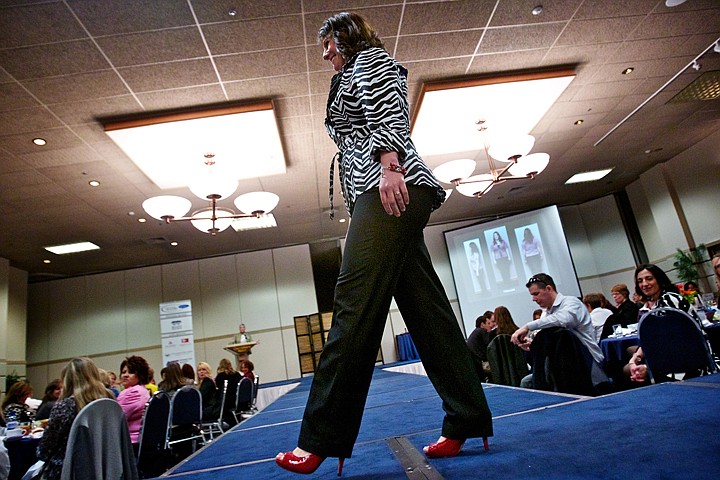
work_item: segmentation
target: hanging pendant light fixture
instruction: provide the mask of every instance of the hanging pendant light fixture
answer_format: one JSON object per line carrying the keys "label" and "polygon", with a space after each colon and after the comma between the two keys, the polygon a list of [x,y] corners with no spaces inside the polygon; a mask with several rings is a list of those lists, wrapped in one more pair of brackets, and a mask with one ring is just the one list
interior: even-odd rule
{"label": "hanging pendant light fixture", "polygon": [[[528,154],[534,145],[535,138],[530,135],[524,135],[500,134],[488,135],[485,119],[477,122],[482,136],[483,148],[487,159],[489,172],[476,175],[472,175],[477,165],[476,161],[471,159],[462,159],[454,160],[441,164],[432,171],[441,182],[453,184],[456,190],[463,195],[479,198],[488,193],[495,185],[503,183],[508,180],[531,179],[543,171],[549,163],[549,155],[545,153]],[[500,164],[495,162],[504,162]]]}
{"label": "hanging pendant light fixture", "polygon": [[214,236],[231,226],[233,219],[242,218],[255,218],[259,219],[269,216],[270,212],[278,205],[279,198],[276,194],[269,192],[252,192],[242,195],[235,200],[235,205],[242,213],[236,213],[232,209],[216,205],[219,200],[229,197],[237,190],[238,181],[230,176],[216,165],[214,153],[205,153],[204,169],[200,170],[189,187],[192,193],[202,199],[210,202],[209,206],[193,212],[189,217],[185,216],[192,206],[191,202],[183,197],[167,195],[152,197],[144,201],[142,205],[145,211],[152,217],[167,223],[182,221],[190,221],[193,226],[199,230]]}

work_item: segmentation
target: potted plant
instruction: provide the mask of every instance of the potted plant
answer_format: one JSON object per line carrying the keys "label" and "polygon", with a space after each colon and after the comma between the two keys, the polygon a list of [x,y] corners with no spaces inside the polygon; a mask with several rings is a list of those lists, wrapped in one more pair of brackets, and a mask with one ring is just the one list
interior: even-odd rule
{"label": "potted plant", "polygon": [[698,266],[705,262],[706,247],[702,244],[698,246],[685,251],[678,249],[674,256],[675,261],[673,264],[676,269],[677,275],[684,283],[692,281],[697,284],[699,277]]}
{"label": "potted plant", "polygon": [[7,374],[6,377],[5,384],[6,382],[5,392],[9,391],[9,390],[14,383],[18,382],[21,378],[17,373],[15,369],[11,374]]}

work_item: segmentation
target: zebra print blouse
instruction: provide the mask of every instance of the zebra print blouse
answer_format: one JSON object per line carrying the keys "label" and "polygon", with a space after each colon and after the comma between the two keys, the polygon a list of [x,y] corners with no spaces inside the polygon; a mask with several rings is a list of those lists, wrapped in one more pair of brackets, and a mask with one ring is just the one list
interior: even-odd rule
{"label": "zebra print blouse", "polygon": [[[339,149],[339,176],[346,209],[351,215],[356,198],[363,193],[379,186],[382,170],[379,160],[379,151],[397,151],[399,164],[406,168],[405,183],[433,187],[437,189],[437,197],[433,210],[441,205],[445,197],[445,192],[418,154],[410,137],[409,126],[409,109],[407,97],[407,70],[393,59],[384,49],[375,47],[360,51],[344,65],[342,70],[333,77],[327,104],[325,124],[327,132]],[[332,211],[334,164],[334,158],[330,172],[330,202]]]}

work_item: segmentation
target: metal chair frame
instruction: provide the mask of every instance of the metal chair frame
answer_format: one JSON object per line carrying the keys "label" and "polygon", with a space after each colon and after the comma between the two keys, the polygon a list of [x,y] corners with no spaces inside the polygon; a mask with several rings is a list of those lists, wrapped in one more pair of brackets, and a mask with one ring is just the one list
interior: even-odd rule
{"label": "metal chair frame", "polygon": [[[200,392],[194,386],[186,385],[176,392],[172,400],[170,418],[170,438],[175,427],[191,425],[198,428],[199,434],[192,434],[186,437],[167,441],[169,446],[188,441],[194,441],[199,439],[204,442],[205,438],[202,434],[201,428],[202,420],[202,400]],[[197,406],[196,413],[191,412],[189,409],[180,411],[177,406],[187,395],[198,395],[196,400]],[[193,442],[193,451],[195,451],[197,444]]]}
{"label": "metal chair frame", "polygon": [[[644,354],[651,382],[655,384],[653,370],[669,374],[674,378],[675,373],[698,369],[711,373],[717,372],[718,368],[713,358],[706,338],[697,320],[684,311],[675,308],[663,307],[651,311],[642,318],[638,325],[639,342]],[[652,330],[656,324],[661,324],[656,331]],[[666,341],[660,342],[661,337]]]}
{"label": "metal chair frame", "polygon": [[[206,443],[209,443],[213,441],[217,432],[221,435],[224,433],[223,425],[224,407],[228,386],[228,380],[225,380],[221,397],[221,406],[218,419],[211,422],[206,422],[201,424],[201,432]],[[210,437],[206,438],[206,433]]]}

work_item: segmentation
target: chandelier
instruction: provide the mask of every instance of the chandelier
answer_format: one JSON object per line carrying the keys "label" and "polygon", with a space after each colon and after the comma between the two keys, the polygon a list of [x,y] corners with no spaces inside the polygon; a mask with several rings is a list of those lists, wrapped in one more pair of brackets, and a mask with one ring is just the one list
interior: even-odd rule
{"label": "chandelier", "polygon": [[280,199],[275,193],[260,191],[252,192],[241,195],[234,200],[235,207],[242,213],[237,213],[232,209],[216,205],[218,201],[231,195],[238,189],[238,180],[224,172],[216,166],[213,153],[206,153],[204,163],[205,167],[189,185],[191,192],[201,199],[209,201],[209,206],[195,211],[189,216],[185,216],[192,206],[191,201],[183,197],[171,195],[162,195],[149,198],[142,203],[143,209],[152,217],[167,223],[182,221],[190,221],[193,226],[199,230],[214,236],[231,226],[234,219],[247,218],[253,218],[258,220],[257,228],[276,226],[274,218],[270,213],[277,205]]}
{"label": "chandelier", "polygon": [[528,154],[534,145],[535,138],[531,135],[502,134],[488,135],[485,120],[477,120],[488,165],[488,173],[473,175],[478,163],[472,159],[462,159],[454,160],[441,164],[433,170],[434,175],[442,182],[452,184],[459,193],[466,196],[479,198],[486,194],[496,185],[509,180],[531,179],[543,171],[549,163],[549,155],[545,153],[538,153]]}

